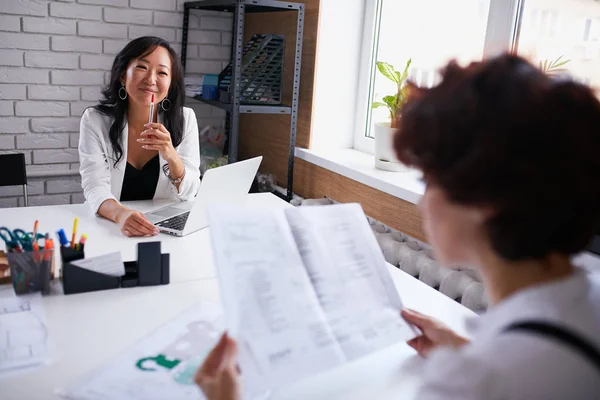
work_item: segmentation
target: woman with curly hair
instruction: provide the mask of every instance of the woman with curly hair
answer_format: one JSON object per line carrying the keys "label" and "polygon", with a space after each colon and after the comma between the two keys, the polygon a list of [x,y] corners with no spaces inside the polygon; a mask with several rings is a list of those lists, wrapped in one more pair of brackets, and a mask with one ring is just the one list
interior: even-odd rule
{"label": "woman with curly hair", "polygon": [[[430,89],[413,89],[412,98],[404,108],[394,146],[401,161],[422,171],[427,186],[420,203],[426,234],[440,261],[444,266],[470,265],[480,272],[491,303],[490,310],[472,324],[472,339],[459,336],[440,322],[411,310],[402,310],[403,317],[420,328],[423,334],[407,343],[421,355],[429,357],[418,399],[579,399],[598,399],[600,394],[600,274],[587,273],[571,264],[570,257],[586,248],[600,222],[600,104],[590,88],[569,80],[553,80],[523,59],[512,55],[502,56],[463,68],[452,62],[444,69],[442,83]],[[235,341],[224,335],[197,374],[197,382],[210,400],[231,400],[239,398]]]}

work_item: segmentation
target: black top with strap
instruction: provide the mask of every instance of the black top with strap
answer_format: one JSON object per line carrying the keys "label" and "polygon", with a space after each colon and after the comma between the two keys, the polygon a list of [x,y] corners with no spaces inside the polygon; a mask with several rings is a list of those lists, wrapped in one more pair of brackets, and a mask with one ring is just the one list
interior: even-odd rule
{"label": "black top with strap", "polygon": [[153,199],[158,181],[160,168],[158,155],[156,155],[143,166],[141,170],[138,170],[129,163],[127,163],[121,192],[120,201],[148,200]]}
{"label": "black top with strap", "polygon": [[517,331],[526,332],[548,337],[566,345],[586,359],[600,372],[600,351],[592,344],[577,334],[567,329],[552,323],[541,321],[524,321],[514,323],[505,328],[503,332],[510,332]]}

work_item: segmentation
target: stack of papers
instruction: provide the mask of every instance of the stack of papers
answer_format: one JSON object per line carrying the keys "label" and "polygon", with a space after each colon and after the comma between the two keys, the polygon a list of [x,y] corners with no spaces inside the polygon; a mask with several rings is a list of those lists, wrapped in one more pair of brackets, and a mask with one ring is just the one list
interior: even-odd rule
{"label": "stack of papers", "polygon": [[184,79],[185,81],[185,93],[187,97],[191,97],[200,96],[202,93],[202,88],[204,81],[204,75],[196,76],[186,75]]}
{"label": "stack of papers", "polygon": [[0,380],[29,371],[50,362],[49,333],[40,293],[16,296],[12,287],[6,285],[0,289]]}
{"label": "stack of papers", "polygon": [[166,399],[193,400],[204,399],[194,381],[195,373],[223,332],[223,322],[220,307],[210,303],[200,303],[186,311],[148,335],[107,363],[92,371],[78,380],[65,390],[58,391],[63,398],[81,400],[116,399],[143,400],[162,400]]}

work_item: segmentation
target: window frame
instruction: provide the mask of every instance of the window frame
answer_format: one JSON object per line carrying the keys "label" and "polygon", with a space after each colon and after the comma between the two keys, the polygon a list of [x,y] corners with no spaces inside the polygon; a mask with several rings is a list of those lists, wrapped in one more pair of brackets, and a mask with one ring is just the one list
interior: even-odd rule
{"label": "window frame", "polygon": [[[394,1],[392,0],[365,0],[365,14],[361,47],[361,54],[357,90],[355,126],[353,145],[354,149],[374,155],[374,139],[366,135],[366,130],[371,118],[371,110],[376,72],[375,64],[377,57],[377,51],[379,40],[379,33],[383,1]],[[490,0],[490,5],[483,52],[483,58],[489,58],[507,51],[516,51],[518,42],[521,17],[525,0]]]}

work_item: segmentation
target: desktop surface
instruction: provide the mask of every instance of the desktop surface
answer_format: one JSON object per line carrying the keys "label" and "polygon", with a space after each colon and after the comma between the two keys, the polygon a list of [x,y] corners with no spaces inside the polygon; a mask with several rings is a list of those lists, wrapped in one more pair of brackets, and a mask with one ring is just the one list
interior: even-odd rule
{"label": "desktop surface", "polygon": [[[67,229],[74,216],[80,217],[80,232],[90,232],[90,250],[86,249],[86,256],[101,255],[110,251],[121,250],[124,260],[134,259],[137,241],[162,240],[164,252],[171,252],[171,284],[164,286],[142,287],[95,292],[66,296],[61,293],[59,281],[53,281],[51,294],[43,298],[53,352],[51,364],[31,372],[2,381],[2,399],[60,399],[55,390],[65,387],[112,359],[125,349],[190,307],[201,302],[220,304],[219,290],[209,237],[209,228],[182,238],[161,235],[152,238],[132,239],[122,236],[116,225],[94,216],[86,205],[0,209],[0,217],[10,227],[27,226],[36,219],[40,219],[40,229],[53,230],[59,226]],[[413,399],[419,383],[423,360],[403,342],[339,368],[289,386],[273,394],[273,399]],[[473,312],[416,279],[388,264],[392,278],[405,305],[438,318],[460,333],[465,333],[465,320],[476,316]],[[291,206],[271,194],[260,194],[248,196],[248,204],[270,208]],[[142,212],[166,205],[153,201],[128,204]]]}

